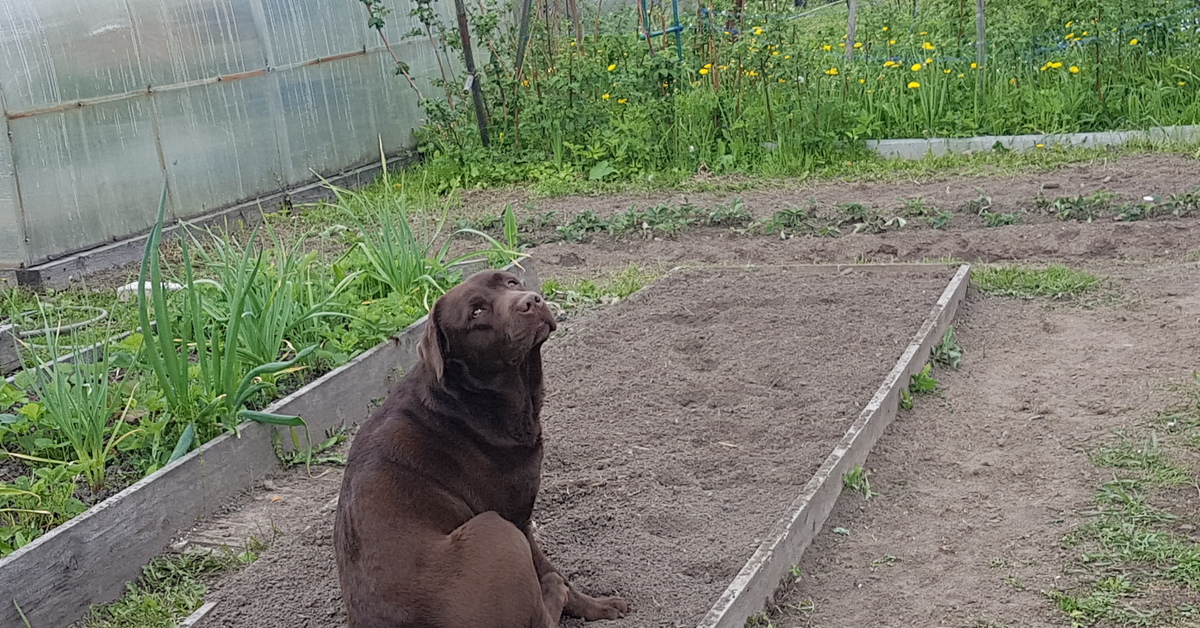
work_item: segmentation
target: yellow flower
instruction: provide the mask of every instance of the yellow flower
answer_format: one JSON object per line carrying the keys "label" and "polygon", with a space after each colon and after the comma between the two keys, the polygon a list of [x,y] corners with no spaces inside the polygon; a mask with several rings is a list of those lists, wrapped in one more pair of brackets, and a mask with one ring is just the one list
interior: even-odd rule
{"label": "yellow flower", "polygon": [[718,68],[722,71],[728,70],[728,66],[724,65],[722,65]]}
{"label": "yellow flower", "polygon": [[530,84],[528,79],[524,79],[523,81],[522,79],[522,86],[526,86],[526,88]]}
{"label": "yellow flower", "polygon": [[933,59],[932,58],[928,58],[925,60],[925,64],[931,64],[933,63]]}
{"label": "yellow flower", "polygon": [[1140,43],[1138,38],[1133,38],[1129,43],[1129,45],[1134,46],[1138,45]]}
{"label": "yellow flower", "polygon": [[1018,81],[1016,81],[1018,80],[1014,77],[1010,79],[1010,85],[1015,86],[1016,86]]}
{"label": "yellow flower", "polygon": [[923,36],[928,35],[928,32],[920,32],[920,35]]}
{"label": "yellow flower", "polygon": [[608,93],[606,93],[602,95],[602,99],[607,100],[611,98],[611,95]]}
{"label": "yellow flower", "polygon": [[951,70],[949,69],[944,69],[944,74],[950,74],[951,72]]}
{"label": "yellow flower", "polygon": [[1179,80],[1178,85],[1182,87],[1187,85],[1186,81],[1180,81]]}
{"label": "yellow flower", "polygon": [[1070,40],[1074,38],[1075,37],[1075,33],[1072,32],[1065,36],[1066,41],[1067,40]]}
{"label": "yellow flower", "polygon": [[857,49],[861,49],[863,46],[862,42],[855,42],[853,47]]}
{"label": "yellow flower", "polygon": [[890,39],[888,43],[890,45],[895,45],[897,42],[898,41],[894,39]]}
{"label": "yellow flower", "polygon": [[704,75],[708,74],[710,70],[708,69],[710,68],[704,67],[706,68],[702,68],[699,70],[699,74]]}
{"label": "yellow flower", "polygon": [[1047,64],[1050,68],[1054,69],[1058,69],[1062,67],[1064,63],[1060,62],[1050,62]]}
{"label": "yellow flower", "polygon": [[824,51],[830,51],[832,50],[832,46],[831,46],[827,44],[822,47]]}
{"label": "yellow flower", "polygon": [[786,83],[786,79],[782,78],[781,78],[777,80],[779,81],[777,82],[782,83]]}
{"label": "yellow flower", "polygon": [[1072,21],[1068,21],[1065,26],[1065,28],[1069,28],[1075,23]]}
{"label": "yellow flower", "polygon": [[777,56],[781,53],[777,50],[776,50],[772,52],[772,56]]}
{"label": "yellow flower", "polygon": [[916,72],[921,70],[923,66],[919,63],[911,65],[911,71]]}
{"label": "yellow flower", "polygon": [[758,35],[762,35],[764,31],[763,32],[763,28],[759,27],[755,27],[753,31],[753,34],[757,36]]}
{"label": "yellow flower", "polygon": [[888,26],[884,26],[882,29],[883,32],[885,32],[889,31],[889,27]]}
{"label": "yellow flower", "polygon": [[1043,144],[1038,143],[1040,144],[1036,144],[1036,148],[1043,148],[1046,146]]}
{"label": "yellow flower", "polygon": [[785,60],[789,60],[791,59],[791,55],[785,55],[784,58]]}
{"label": "yellow flower", "polygon": [[1081,71],[1079,67],[1074,65],[1069,67],[1069,71],[1074,74],[1079,74]]}
{"label": "yellow flower", "polygon": [[914,81],[907,83],[907,87],[910,89],[916,89],[921,87],[921,83]]}
{"label": "yellow flower", "polygon": [[1089,35],[1089,31],[1083,31],[1082,36],[1083,37],[1085,37]]}
{"label": "yellow flower", "polygon": [[978,65],[976,62],[972,62],[970,65],[971,69],[978,69]]}
{"label": "yellow flower", "polygon": [[615,70],[618,66],[615,64],[611,64],[607,67],[607,71],[611,72]]}
{"label": "yellow flower", "polygon": [[861,84],[865,84],[865,79],[861,79],[861,77],[858,82]]}
{"label": "yellow flower", "polygon": [[867,92],[869,94],[873,94],[874,92],[874,90],[872,89],[868,89]]}
{"label": "yellow flower", "polygon": [[832,76],[836,76],[840,73],[839,72],[838,68],[834,67],[833,67],[828,70],[827,69],[824,74]]}
{"label": "yellow flower", "polygon": [[965,74],[961,73],[959,74],[958,74],[957,78],[961,79],[965,77]]}
{"label": "yellow flower", "polygon": [[934,50],[937,48],[930,42],[924,42],[923,46],[922,47],[926,50]]}
{"label": "yellow flower", "polygon": [[622,98],[617,101],[620,104],[625,104],[629,101],[625,98]]}
{"label": "yellow flower", "polygon": [[900,66],[899,65],[898,63],[892,60],[888,60],[890,61],[887,61],[883,64],[885,68],[896,67]]}
{"label": "yellow flower", "polygon": [[[752,77],[756,77],[760,74],[755,70],[751,70],[746,73],[747,75]],[[835,68],[835,72],[836,74],[836,70]]]}

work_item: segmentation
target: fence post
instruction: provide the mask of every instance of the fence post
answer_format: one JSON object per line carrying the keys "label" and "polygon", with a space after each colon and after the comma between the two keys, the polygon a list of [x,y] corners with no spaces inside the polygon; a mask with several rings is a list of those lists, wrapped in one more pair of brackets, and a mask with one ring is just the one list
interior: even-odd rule
{"label": "fence post", "polygon": [[490,145],[486,110],[483,102],[471,44],[469,28],[465,6],[463,0],[455,0],[456,15],[462,43],[464,60],[468,74],[469,88],[473,99],[480,136],[482,146],[486,148]]}
{"label": "fence post", "polygon": [[984,67],[986,60],[986,21],[984,0],[976,0],[976,7],[977,63],[980,68]]}
{"label": "fence post", "polygon": [[848,6],[848,20],[845,58],[847,62],[852,61],[854,52],[854,45],[856,36],[858,0],[847,0]]}

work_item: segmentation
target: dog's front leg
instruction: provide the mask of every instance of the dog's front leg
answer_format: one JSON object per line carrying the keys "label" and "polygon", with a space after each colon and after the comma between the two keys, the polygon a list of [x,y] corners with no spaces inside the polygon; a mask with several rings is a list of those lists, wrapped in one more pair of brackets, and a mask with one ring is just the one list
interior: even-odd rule
{"label": "dog's front leg", "polygon": [[[591,621],[602,619],[619,619],[630,611],[629,601],[616,597],[592,597],[578,591],[567,581],[568,598],[563,610],[565,614]],[[536,538],[534,525],[531,521],[526,527],[525,532],[530,546],[537,575],[539,579],[548,573],[560,573],[549,561],[543,552]],[[567,578],[563,577],[565,583]]]}

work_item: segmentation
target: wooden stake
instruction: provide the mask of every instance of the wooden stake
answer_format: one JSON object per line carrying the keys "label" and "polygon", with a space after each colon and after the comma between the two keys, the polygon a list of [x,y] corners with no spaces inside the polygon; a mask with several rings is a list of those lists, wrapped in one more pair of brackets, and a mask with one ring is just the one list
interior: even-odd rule
{"label": "wooden stake", "polygon": [[486,148],[490,145],[487,116],[482,97],[479,78],[477,73],[472,51],[468,21],[464,1],[460,0],[455,0],[455,6],[459,30],[463,48],[463,54],[468,74],[469,87],[472,95],[482,146]]}

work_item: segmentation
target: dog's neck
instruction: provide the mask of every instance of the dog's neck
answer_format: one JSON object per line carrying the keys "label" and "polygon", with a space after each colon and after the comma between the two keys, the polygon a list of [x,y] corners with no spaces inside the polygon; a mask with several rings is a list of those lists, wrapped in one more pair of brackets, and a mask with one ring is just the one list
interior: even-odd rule
{"label": "dog's neck", "polygon": [[[508,369],[486,373],[473,373],[464,362],[451,359],[446,362],[441,382],[431,382],[433,395],[427,402],[436,413],[440,403],[450,403],[459,408],[465,408],[473,424],[466,427],[493,444],[531,446],[540,445],[541,437],[540,412],[544,396],[542,362],[540,347],[536,347],[522,360]],[[450,414],[462,417],[458,409]]]}

